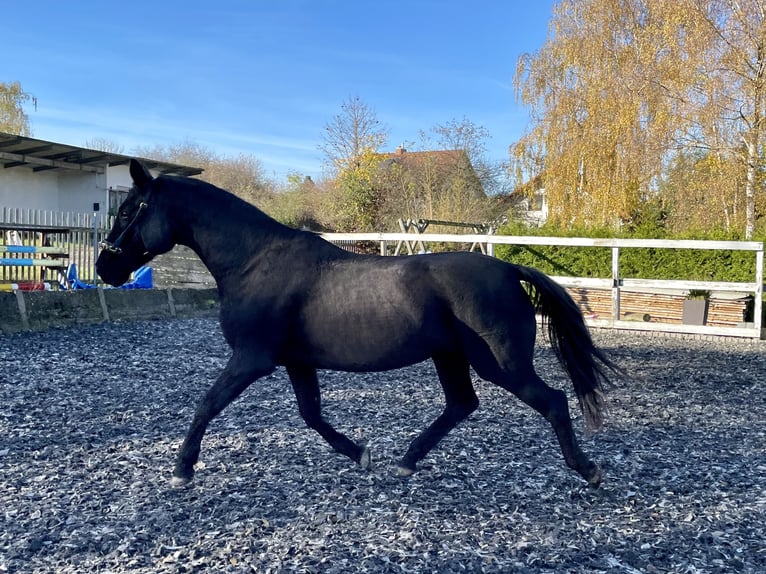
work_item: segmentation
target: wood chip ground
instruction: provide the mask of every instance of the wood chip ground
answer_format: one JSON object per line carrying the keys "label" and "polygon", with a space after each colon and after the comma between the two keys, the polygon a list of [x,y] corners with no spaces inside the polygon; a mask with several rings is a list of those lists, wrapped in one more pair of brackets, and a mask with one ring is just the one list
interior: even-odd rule
{"label": "wood chip ground", "polygon": [[[224,365],[228,354],[214,319],[116,324],[0,337],[0,573],[353,572],[685,573],[766,572],[766,348],[763,343],[726,339],[689,339],[596,330],[594,337],[631,375],[609,393],[610,415],[606,429],[582,441],[584,447],[604,469],[604,486],[595,492],[565,466],[548,424],[513,397],[486,382],[476,382],[482,407],[427,457],[420,472],[408,479],[397,478],[392,468],[409,440],[438,414],[444,402],[430,364],[379,374],[321,373],[326,418],[372,448],[373,468],[365,471],[335,453],[300,420],[287,379],[281,370],[253,385],[210,426],[194,486],[175,490],[168,486],[173,460],[198,399]],[[571,387],[546,345],[537,347],[536,364],[544,379],[572,395]]]}

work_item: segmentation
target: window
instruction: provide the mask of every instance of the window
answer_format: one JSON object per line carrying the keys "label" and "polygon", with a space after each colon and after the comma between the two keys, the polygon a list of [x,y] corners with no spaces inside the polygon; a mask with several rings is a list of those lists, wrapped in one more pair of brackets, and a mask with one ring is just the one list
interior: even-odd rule
{"label": "window", "polygon": [[120,205],[125,201],[130,190],[130,187],[119,185],[109,188],[108,193],[108,216],[116,216]]}

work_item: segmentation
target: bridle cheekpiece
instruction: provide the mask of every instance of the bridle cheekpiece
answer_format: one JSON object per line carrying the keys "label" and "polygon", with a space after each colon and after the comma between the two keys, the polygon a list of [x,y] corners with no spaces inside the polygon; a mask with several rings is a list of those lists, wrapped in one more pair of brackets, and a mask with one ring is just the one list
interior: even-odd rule
{"label": "bridle cheekpiece", "polygon": [[148,208],[148,203],[141,201],[137,210],[132,219],[125,228],[115,240],[114,242],[111,242],[104,240],[99,243],[99,247],[104,251],[114,254],[122,254],[122,249],[120,246],[126,236],[137,223],[140,216],[145,209]]}

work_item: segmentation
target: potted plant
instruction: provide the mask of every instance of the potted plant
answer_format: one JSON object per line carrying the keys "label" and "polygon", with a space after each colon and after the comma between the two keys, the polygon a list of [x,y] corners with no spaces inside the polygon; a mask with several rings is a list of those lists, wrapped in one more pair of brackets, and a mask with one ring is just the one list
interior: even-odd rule
{"label": "potted plant", "polygon": [[682,323],[692,325],[705,325],[707,320],[710,292],[705,290],[690,290],[686,298],[683,302],[682,317]]}

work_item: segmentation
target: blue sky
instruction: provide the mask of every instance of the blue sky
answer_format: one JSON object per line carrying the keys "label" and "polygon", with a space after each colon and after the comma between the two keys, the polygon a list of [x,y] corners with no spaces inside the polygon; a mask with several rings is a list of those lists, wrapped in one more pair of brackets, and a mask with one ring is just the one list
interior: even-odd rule
{"label": "blue sky", "polygon": [[136,0],[129,2],[40,0],[6,6],[0,19],[0,36],[5,46],[0,82],[20,81],[24,89],[38,99],[37,109],[27,105],[34,137],[75,145],[100,137],[120,143],[128,154],[137,146],[148,147],[192,141],[223,155],[252,154],[262,162],[269,176],[281,181],[288,172],[320,176],[323,156],[318,149],[325,125],[340,112],[343,101],[356,96],[372,108],[389,132],[388,151],[405,142],[420,143],[419,131],[463,117],[490,130],[489,158],[506,160],[508,146],[519,138],[528,123],[526,110],[517,104],[511,80],[520,54],[537,51],[545,41],[554,0],[380,0],[373,2],[342,0],[233,0],[172,2]]}

